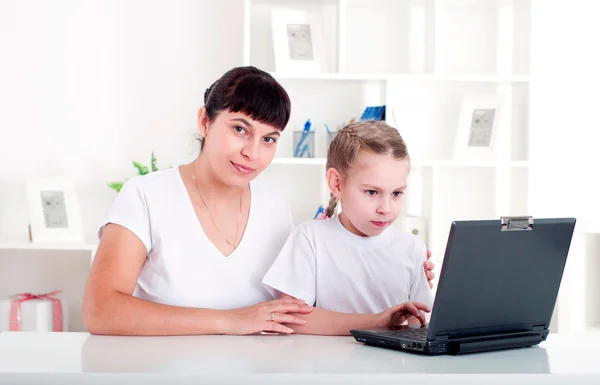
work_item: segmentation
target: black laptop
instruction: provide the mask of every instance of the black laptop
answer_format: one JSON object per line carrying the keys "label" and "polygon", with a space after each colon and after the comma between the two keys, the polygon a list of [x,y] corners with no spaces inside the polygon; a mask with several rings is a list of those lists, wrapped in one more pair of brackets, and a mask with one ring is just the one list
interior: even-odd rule
{"label": "black laptop", "polygon": [[532,346],[546,340],[576,222],[575,218],[558,218],[506,217],[499,220],[454,221],[451,226],[430,320],[428,326],[406,325],[389,328],[350,330],[355,340],[370,345],[430,355],[447,354],[460,354]]}

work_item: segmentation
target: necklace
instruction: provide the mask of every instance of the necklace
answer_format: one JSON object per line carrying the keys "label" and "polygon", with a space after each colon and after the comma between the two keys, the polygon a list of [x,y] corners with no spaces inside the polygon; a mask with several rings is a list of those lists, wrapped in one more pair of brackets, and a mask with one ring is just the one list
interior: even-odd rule
{"label": "necklace", "polygon": [[238,222],[236,230],[235,238],[233,243],[228,240],[225,236],[220,230],[216,224],[205,201],[202,196],[196,182],[195,173],[195,161],[192,164],[192,174],[194,185],[200,197],[203,204],[206,208],[210,218],[214,225],[217,230],[223,238],[227,244],[231,246],[235,249],[237,246],[237,239],[239,231],[240,221],[241,223],[242,207],[242,192],[240,192],[240,213],[238,218]]}

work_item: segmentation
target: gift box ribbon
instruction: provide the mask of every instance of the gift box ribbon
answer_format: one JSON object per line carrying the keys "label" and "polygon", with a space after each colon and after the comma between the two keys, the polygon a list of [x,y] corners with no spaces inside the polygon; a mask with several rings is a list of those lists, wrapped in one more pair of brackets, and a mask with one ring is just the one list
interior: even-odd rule
{"label": "gift box ribbon", "polygon": [[21,331],[21,303],[31,300],[50,300],[53,304],[53,330],[56,332],[63,330],[63,311],[61,301],[55,296],[62,291],[55,291],[43,294],[21,293],[12,297],[9,318],[9,331]]}

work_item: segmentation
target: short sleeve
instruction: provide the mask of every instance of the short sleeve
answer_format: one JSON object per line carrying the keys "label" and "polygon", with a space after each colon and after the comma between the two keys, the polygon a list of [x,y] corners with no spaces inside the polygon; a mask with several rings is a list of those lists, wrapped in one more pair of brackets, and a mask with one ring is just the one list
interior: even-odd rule
{"label": "short sleeve", "polygon": [[275,297],[277,296],[277,291],[305,301],[306,304],[313,306],[316,300],[316,263],[314,249],[309,240],[301,231],[294,230],[290,235],[281,251],[275,261],[265,275],[262,282],[268,291]]}
{"label": "short sleeve", "polygon": [[98,232],[99,239],[101,237],[105,226],[110,223],[117,224],[126,228],[135,234],[144,244],[148,254],[152,248],[149,213],[146,198],[140,189],[139,185],[139,181],[134,178],[127,181],[123,186],[115,198],[103,223]]}
{"label": "short sleeve", "polygon": [[425,244],[419,241],[415,243],[414,252],[414,259],[416,264],[415,269],[415,273],[412,280],[409,297],[409,302],[420,302],[431,308],[433,305],[433,297],[424,270],[424,263],[426,259],[427,252]]}

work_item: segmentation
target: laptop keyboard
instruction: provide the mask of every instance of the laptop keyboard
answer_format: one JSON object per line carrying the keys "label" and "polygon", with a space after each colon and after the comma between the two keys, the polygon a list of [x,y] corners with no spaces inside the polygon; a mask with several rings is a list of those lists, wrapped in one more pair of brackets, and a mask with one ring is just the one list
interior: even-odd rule
{"label": "laptop keyboard", "polygon": [[427,334],[428,329],[424,328],[420,329],[405,329],[385,331],[379,331],[378,334],[396,337],[400,337],[408,339],[417,340],[426,340]]}

